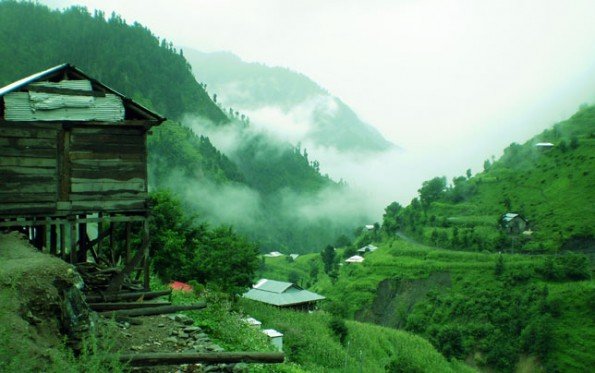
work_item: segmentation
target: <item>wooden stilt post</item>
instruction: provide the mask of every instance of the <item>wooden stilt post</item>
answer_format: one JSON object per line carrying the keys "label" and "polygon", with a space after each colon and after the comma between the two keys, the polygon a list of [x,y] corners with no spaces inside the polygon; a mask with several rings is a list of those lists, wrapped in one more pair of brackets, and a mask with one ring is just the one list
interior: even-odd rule
{"label": "wooden stilt post", "polygon": [[66,230],[67,232],[67,225],[63,223],[59,225],[60,232],[60,254],[63,260],[66,260],[66,255],[67,235]]}
{"label": "wooden stilt post", "polygon": [[149,223],[148,218],[143,221],[143,231],[144,239],[147,243],[144,249],[144,260],[143,264],[144,272],[144,278],[143,283],[145,291],[150,291],[150,264],[149,260],[150,246],[150,240]]}
{"label": "wooden stilt post", "polygon": [[[77,262],[86,262],[87,256],[87,223],[79,223],[78,239],[79,245],[79,249],[77,257]],[[79,215],[80,219],[85,219],[87,215]]]}
{"label": "wooden stilt post", "polygon": [[131,235],[131,223],[126,221],[125,226],[125,262],[126,264],[130,262],[130,255]]}
{"label": "wooden stilt post", "polygon": [[70,263],[75,265],[77,257],[76,254],[77,240],[76,242],[77,232],[76,219],[71,219],[68,223],[69,239],[69,243],[68,241],[70,252]]}
{"label": "wooden stilt post", "polygon": [[54,225],[50,225],[50,254],[52,255],[56,255],[57,253],[57,247],[58,243],[57,230],[58,229],[56,224],[52,224]]}
{"label": "wooden stilt post", "polygon": [[115,223],[111,222],[109,224],[109,247],[111,264],[116,266],[117,260],[116,262],[115,245],[114,224]]}
{"label": "wooden stilt post", "polygon": [[98,257],[101,256],[102,252],[101,250],[103,238],[104,237],[102,234],[104,230],[103,219],[102,221],[103,215],[104,214],[100,212],[98,215],[99,220],[97,224],[98,224],[97,233],[97,240],[96,253]]}
{"label": "wooden stilt post", "polygon": [[43,246],[42,251],[44,251],[44,250],[49,252],[50,248],[50,229],[51,227],[50,222],[50,218],[46,216],[45,222],[46,220],[46,224],[44,225],[43,232]]}

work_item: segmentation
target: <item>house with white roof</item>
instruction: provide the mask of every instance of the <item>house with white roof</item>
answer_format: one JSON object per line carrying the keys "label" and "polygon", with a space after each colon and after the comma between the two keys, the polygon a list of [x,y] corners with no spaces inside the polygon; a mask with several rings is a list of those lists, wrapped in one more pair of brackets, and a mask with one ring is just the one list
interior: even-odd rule
{"label": "house with white roof", "polygon": [[355,255],[345,260],[345,262],[349,264],[356,263],[362,263],[364,260],[363,256]]}
{"label": "house with white roof", "polygon": [[313,309],[318,301],[326,299],[324,296],[303,289],[295,284],[288,282],[284,282],[266,279],[261,279],[247,292],[243,294],[243,297],[249,299],[272,305],[279,307],[292,307],[306,309]]}

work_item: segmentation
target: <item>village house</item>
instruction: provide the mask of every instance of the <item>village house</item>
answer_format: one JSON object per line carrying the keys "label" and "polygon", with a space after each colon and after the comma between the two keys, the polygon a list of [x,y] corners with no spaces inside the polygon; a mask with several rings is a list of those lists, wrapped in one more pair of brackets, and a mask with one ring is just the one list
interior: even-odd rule
{"label": "village house", "polygon": [[[149,288],[149,273],[147,137],[151,128],[162,123],[164,118],[89,76],[70,64],[62,64],[22,79],[0,89],[0,228],[5,227],[19,229],[26,228],[34,245],[73,263],[86,262],[88,258],[113,266],[122,261],[124,269],[113,279],[107,290],[115,291],[120,288],[124,279],[134,272],[143,280],[144,288]],[[124,224],[125,240],[123,253],[117,255],[114,249],[115,224]],[[90,240],[87,227],[90,223],[97,226],[97,237]],[[133,234],[141,236],[141,247],[133,247],[131,238]]]}
{"label": "village house", "polygon": [[324,296],[305,290],[298,286],[292,283],[265,279],[261,279],[247,292],[243,294],[243,297],[249,299],[276,306],[281,307],[289,307],[312,310],[318,301],[326,299]]}
{"label": "village house", "polygon": [[372,252],[376,251],[378,248],[377,246],[370,244],[367,245],[357,250],[357,252],[361,254],[362,255],[366,254],[364,253]]}
{"label": "village house", "polygon": [[516,213],[508,212],[502,216],[500,220],[501,226],[504,230],[506,232],[510,234],[519,234],[525,231],[528,225],[527,220],[520,215]]}
{"label": "village house", "polygon": [[365,260],[364,259],[362,256],[358,255],[355,255],[346,259],[345,262],[349,264],[357,263],[361,263]]}

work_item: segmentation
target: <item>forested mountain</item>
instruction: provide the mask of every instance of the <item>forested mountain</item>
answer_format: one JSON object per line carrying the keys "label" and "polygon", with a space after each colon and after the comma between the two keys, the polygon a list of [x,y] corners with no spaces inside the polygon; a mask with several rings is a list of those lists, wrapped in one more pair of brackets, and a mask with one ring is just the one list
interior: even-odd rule
{"label": "forested mountain", "polygon": [[[401,230],[425,243],[447,248],[477,251],[522,251],[536,253],[550,253],[566,250],[592,251],[595,247],[595,176],[592,172],[595,168],[595,106],[583,106],[571,118],[555,125],[523,144],[512,143],[498,160],[485,160],[484,171],[472,177],[470,169],[465,176],[455,177],[449,186],[445,177],[437,177],[424,183],[419,190],[419,198],[415,198],[407,208],[394,203],[387,207],[383,226],[390,234]],[[507,233],[501,217],[506,213],[519,214],[527,223],[522,232]]]}
{"label": "forested mountain", "polygon": [[[217,224],[232,224],[240,231],[259,241],[264,249],[279,249],[280,245],[291,251],[312,250],[333,240],[339,235],[351,231],[351,226],[366,218],[354,215],[348,219],[330,221],[328,215],[304,218],[299,209],[318,203],[317,196],[329,188],[345,190],[345,186],[338,185],[328,177],[320,174],[317,163],[308,159],[305,150],[270,138],[252,129],[249,124],[233,115],[228,116],[211,99],[201,83],[197,82],[186,59],[170,42],[160,39],[140,24],[129,25],[116,14],[106,17],[101,11],[91,15],[85,8],[73,7],[63,11],[51,10],[42,5],[26,2],[2,1],[0,7],[0,86],[64,62],[71,63],[104,83],[165,116],[171,120],[154,129],[149,139],[149,166],[152,177],[150,181],[153,188],[168,188],[180,195],[188,209],[201,219]],[[215,147],[200,127],[185,127],[184,118],[199,120],[212,128],[234,132],[239,141],[233,150],[225,153]]]}
{"label": "forested mountain", "polygon": [[228,52],[205,53],[190,49],[184,49],[185,56],[191,64],[198,79],[206,83],[210,93],[216,94],[222,104],[249,115],[258,111],[276,109],[288,116],[295,115],[299,120],[308,122],[309,127],[301,140],[321,146],[334,147],[342,151],[383,151],[395,146],[385,139],[375,128],[364,122],[341,100],[333,96],[310,79],[302,74],[280,67],[270,67],[262,64],[245,62],[235,55]]}

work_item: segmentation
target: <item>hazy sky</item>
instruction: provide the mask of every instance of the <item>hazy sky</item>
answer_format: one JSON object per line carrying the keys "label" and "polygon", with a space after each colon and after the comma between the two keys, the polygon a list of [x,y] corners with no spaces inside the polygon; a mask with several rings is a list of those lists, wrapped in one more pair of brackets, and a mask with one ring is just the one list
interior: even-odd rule
{"label": "hazy sky", "polygon": [[210,0],[147,1],[133,0],[40,1],[56,8],[76,4],[121,14],[128,22],[137,21],[176,44],[204,51],[229,50],[246,60],[287,67],[307,75],[351,106],[363,119],[376,127],[391,141],[413,151],[435,154],[437,166],[447,175],[462,174],[468,166],[478,171],[485,158],[497,154],[512,141],[522,142],[552,124],[572,114],[582,102],[594,103],[595,96],[595,0],[569,0],[559,1],[537,0],[459,1],[437,0],[361,0]]}

